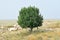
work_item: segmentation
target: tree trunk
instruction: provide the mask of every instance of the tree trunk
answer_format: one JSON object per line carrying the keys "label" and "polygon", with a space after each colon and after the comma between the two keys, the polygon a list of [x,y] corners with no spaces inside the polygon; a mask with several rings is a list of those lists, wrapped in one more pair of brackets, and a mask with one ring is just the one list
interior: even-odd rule
{"label": "tree trunk", "polygon": [[38,26],[37,29],[38,31]]}
{"label": "tree trunk", "polygon": [[31,29],[30,32],[34,31],[33,30],[32,26],[30,29]]}

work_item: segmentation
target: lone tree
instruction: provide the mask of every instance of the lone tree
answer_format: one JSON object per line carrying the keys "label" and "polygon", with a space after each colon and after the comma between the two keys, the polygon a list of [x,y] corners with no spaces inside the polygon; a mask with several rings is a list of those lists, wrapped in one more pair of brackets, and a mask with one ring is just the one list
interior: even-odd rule
{"label": "lone tree", "polygon": [[33,29],[35,27],[39,28],[38,27],[38,26],[42,26],[43,18],[40,13],[40,16],[39,13],[39,9],[35,7],[31,7],[31,6],[27,8],[26,7],[22,8],[19,12],[18,21],[17,21],[19,25],[23,28],[27,28],[27,27],[31,29],[31,33]]}

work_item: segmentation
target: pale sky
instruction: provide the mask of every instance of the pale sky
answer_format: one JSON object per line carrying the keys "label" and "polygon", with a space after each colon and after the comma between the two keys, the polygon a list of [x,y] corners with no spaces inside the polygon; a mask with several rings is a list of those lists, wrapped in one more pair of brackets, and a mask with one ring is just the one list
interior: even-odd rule
{"label": "pale sky", "polygon": [[38,8],[39,8],[40,12],[42,15],[44,19],[60,19],[60,0],[0,0],[0,20],[4,19],[2,20],[7,19],[17,19],[19,12],[19,10],[23,7],[34,6]]}

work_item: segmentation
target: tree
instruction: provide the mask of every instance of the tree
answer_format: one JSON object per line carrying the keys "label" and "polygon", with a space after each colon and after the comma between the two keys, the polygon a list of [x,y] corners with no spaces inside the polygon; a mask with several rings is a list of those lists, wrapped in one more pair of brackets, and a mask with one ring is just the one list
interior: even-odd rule
{"label": "tree", "polygon": [[35,27],[39,28],[38,27],[38,26],[42,26],[43,18],[40,13],[40,16],[39,13],[39,9],[35,7],[31,7],[31,6],[27,8],[26,7],[22,8],[19,12],[18,21],[17,21],[19,25],[23,28],[27,28],[27,27],[31,29],[31,33],[33,29]]}

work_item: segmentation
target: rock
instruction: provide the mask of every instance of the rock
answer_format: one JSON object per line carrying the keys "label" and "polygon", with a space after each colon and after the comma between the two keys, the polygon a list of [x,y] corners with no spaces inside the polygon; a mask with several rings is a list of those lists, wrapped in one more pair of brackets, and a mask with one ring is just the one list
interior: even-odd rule
{"label": "rock", "polygon": [[16,31],[18,29],[16,28],[8,28],[9,31]]}

